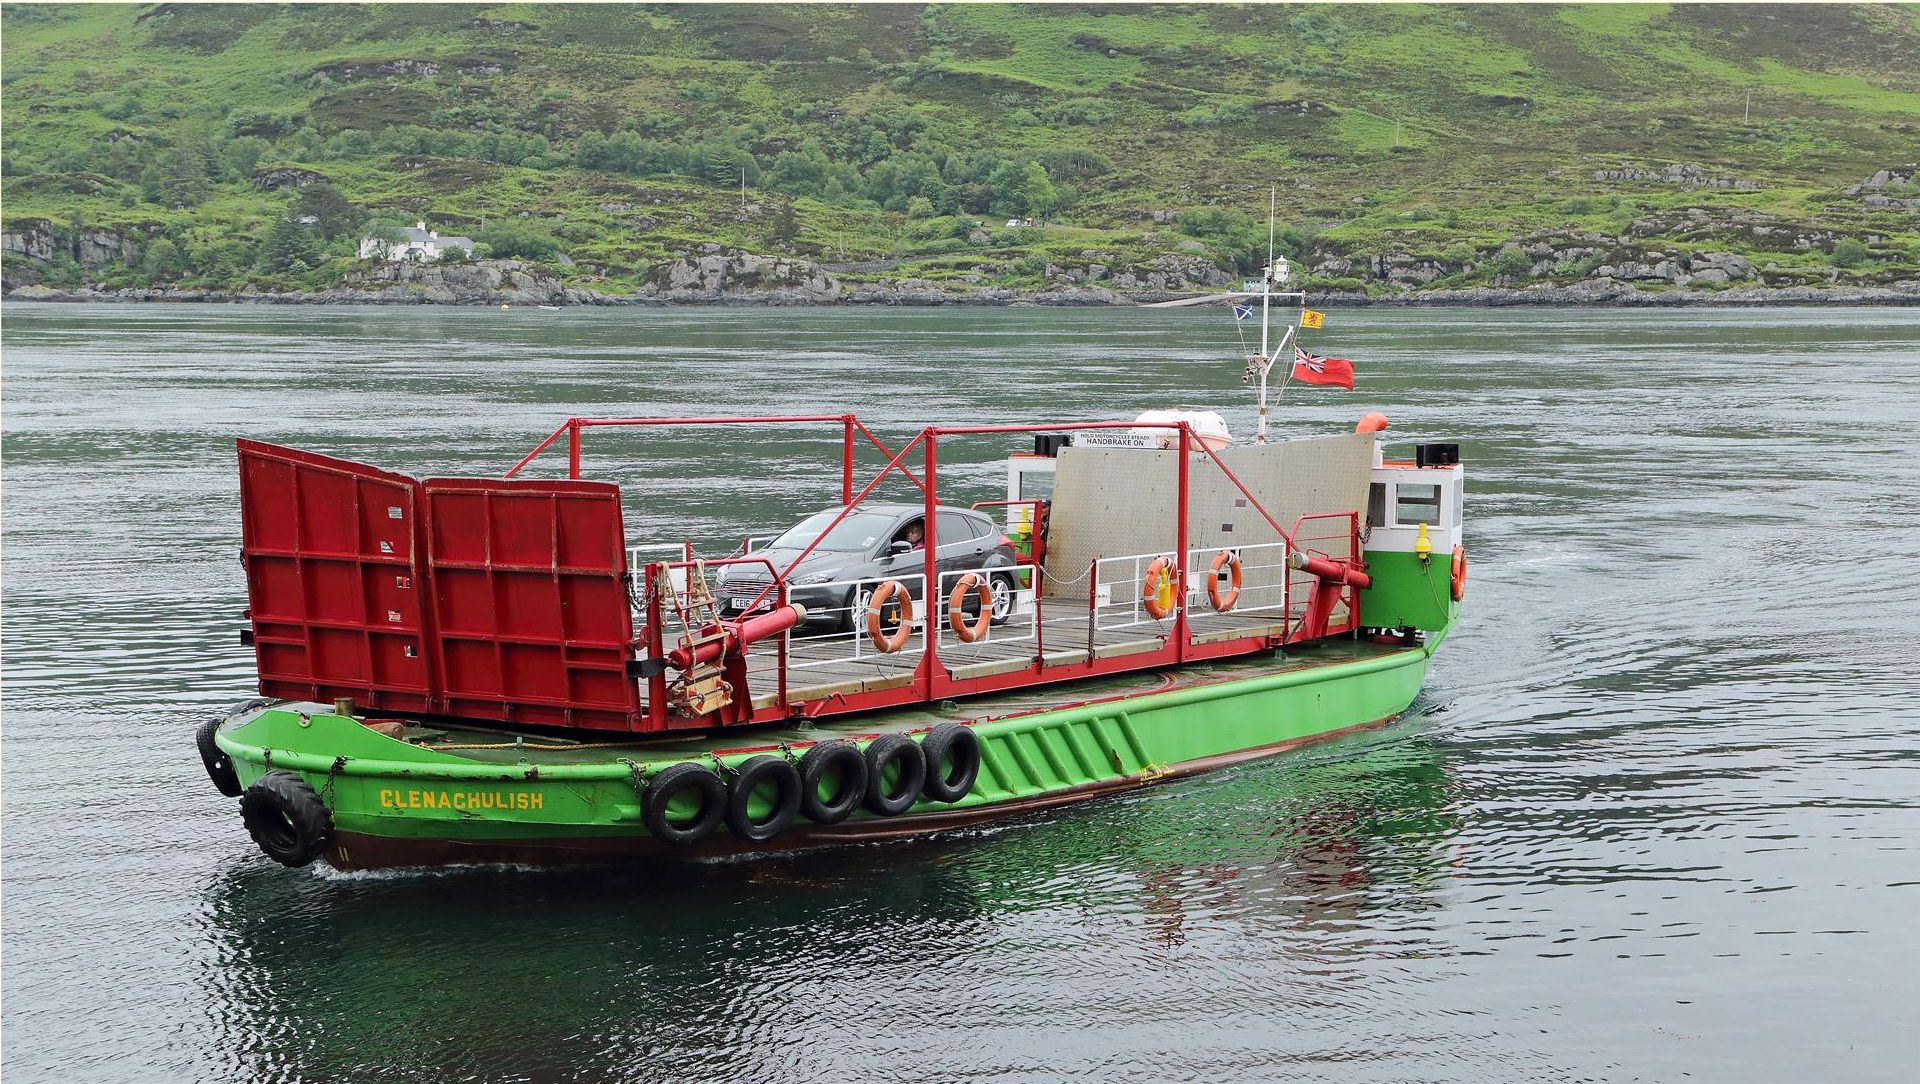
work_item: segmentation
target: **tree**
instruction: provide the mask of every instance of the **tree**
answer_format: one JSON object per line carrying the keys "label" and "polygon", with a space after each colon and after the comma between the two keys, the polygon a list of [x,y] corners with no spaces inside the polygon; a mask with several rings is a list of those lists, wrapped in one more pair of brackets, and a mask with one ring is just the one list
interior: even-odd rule
{"label": "tree", "polygon": [[383,258],[390,256],[393,250],[407,241],[406,224],[396,219],[388,218],[380,218],[369,222],[361,234],[364,240],[376,241],[380,243],[379,255]]}
{"label": "tree", "polygon": [[260,267],[269,273],[298,273],[313,269],[321,263],[323,258],[319,238],[296,218],[290,215],[277,219],[269,231],[260,256]]}
{"label": "tree", "polygon": [[160,237],[149,244],[142,260],[141,269],[151,279],[158,280],[171,277],[184,269],[184,258],[178,247],[166,237]]}
{"label": "tree", "polygon": [[1021,187],[1021,197],[1026,213],[1035,219],[1044,220],[1059,203],[1060,194],[1051,181],[1043,165],[1037,161],[1029,161],[1024,169]]}
{"label": "tree", "polygon": [[204,200],[211,190],[206,160],[197,146],[181,143],[167,150],[158,161],[156,173],[146,179],[150,189],[158,201],[174,207],[196,206]]}
{"label": "tree", "polygon": [[1870,259],[1872,254],[1866,245],[1854,238],[1844,238],[1834,243],[1831,255],[1831,261],[1834,266],[1844,268],[1856,267]]}
{"label": "tree", "polygon": [[269,144],[263,139],[253,136],[241,136],[227,141],[219,146],[218,156],[223,174],[231,180],[245,181],[252,177],[262,157],[269,150]]}
{"label": "tree", "polygon": [[358,229],[365,219],[365,212],[358,206],[350,202],[328,183],[319,181],[302,189],[291,214],[297,218],[310,216],[317,219],[316,230],[322,238],[329,241]]}
{"label": "tree", "polygon": [[488,255],[495,258],[516,258],[539,261],[551,259],[558,251],[558,242],[549,230],[542,224],[512,220],[506,220],[490,226],[476,234],[475,241],[486,248]]}

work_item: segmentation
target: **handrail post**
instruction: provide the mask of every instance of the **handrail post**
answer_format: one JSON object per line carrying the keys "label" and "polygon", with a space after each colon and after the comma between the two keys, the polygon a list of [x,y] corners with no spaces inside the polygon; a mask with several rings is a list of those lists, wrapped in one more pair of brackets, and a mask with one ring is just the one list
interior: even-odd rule
{"label": "handrail post", "polygon": [[581,476],[581,429],[580,420],[576,418],[570,418],[567,423],[569,454],[569,479],[578,480]]}
{"label": "handrail post", "polygon": [[[662,611],[657,577],[662,573],[662,564],[655,562],[645,565],[645,593],[648,657],[657,668],[665,656]],[[663,668],[649,676],[648,703],[649,728],[656,731],[665,730],[667,723],[667,682]]]}
{"label": "handrail post", "polygon": [[1087,644],[1088,662],[1092,663],[1096,645],[1097,615],[1100,557],[1097,553],[1091,560],[1088,581],[1089,598],[1088,615]]}
{"label": "handrail post", "polygon": [[[1039,564],[1033,564],[1029,577],[1032,594],[1034,631],[1036,644],[1035,663],[1036,672],[1044,666],[1045,646],[1041,579],[1043,572]],[[1016,586],[1014,593],[1014,603],[1017,607],[1018,590]]]}
{"label": "handrail post", "polygon": [[851,504],[853,492],[854,450],[854,415],[848,414],[843,417],[842,506]]}
{"label": "handrail post", "polygon": [[923,696],[930,701],[935,697],[935,673],[939,666],[937,646],[933,635],[934,609],[939,586],[937,571],[937,513],[936,484],[937,439],[934,428],[928,427],[922,434],[925,445],[924,478],[924,554],[923,567],[924,619],[926,623],[923,638],[926,681]]}
{"label": "handrail post", "polygon": [[1172,632],[1176,647],[1175,655],[1176,661],[1185,661],[1190,630],[1187,611],[1188,591],[1187,586],[1189,530],[1189,482],[1191,426],[1183,421],[1179,425],[1178,444],[1176,546],[1177,555],[1174,572],[1176,596],[1175,620]]}

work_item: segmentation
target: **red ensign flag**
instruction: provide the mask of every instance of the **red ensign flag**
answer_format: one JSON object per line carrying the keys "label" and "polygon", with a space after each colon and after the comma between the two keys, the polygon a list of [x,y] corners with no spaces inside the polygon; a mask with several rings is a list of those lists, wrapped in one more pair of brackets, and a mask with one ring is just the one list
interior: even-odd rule
{"label": "red ensign flag", "polygon": [[1291,378],[1306,384],[1341,387],[1351,390],[1353,386],[1353,366],[1351,360],[1314,355],[1296,347],[1296,359],[1291,371]]}

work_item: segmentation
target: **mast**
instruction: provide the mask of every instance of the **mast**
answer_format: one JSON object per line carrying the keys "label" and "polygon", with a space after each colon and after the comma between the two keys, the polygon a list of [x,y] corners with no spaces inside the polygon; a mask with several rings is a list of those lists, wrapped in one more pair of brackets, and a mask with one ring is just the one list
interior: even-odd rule
{"label": "mast", "polygon": [[1269,316],[1274,274],[1275,240],[1275,222],[1277,210],[1277,185],[1271,185],[1270,190],[1269,243],[1268,260],[1262,275],[1262,302],[1260,359],[1258,363],[1258,416],[1255,444],[1267,443],[1268,401],[1268,378],[1273,362],[1269,349]]}

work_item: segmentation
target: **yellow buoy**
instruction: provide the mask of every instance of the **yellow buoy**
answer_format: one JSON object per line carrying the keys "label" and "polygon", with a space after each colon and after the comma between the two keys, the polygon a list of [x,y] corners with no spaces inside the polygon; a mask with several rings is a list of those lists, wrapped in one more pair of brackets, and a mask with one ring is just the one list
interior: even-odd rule
{"label": "yellow buoy", "polygon": [[508,311],[510,307],[508,303],[502,303],[500,306],[501,311]]}
{"label": "yellow buoy", "polygon": [[1418,532],[1414,545],[1414,553],[1423,564],[1430,560],[1433,547],[1428,537],[1428,531],[1427,524],[1421,523],[1418,528]]}

